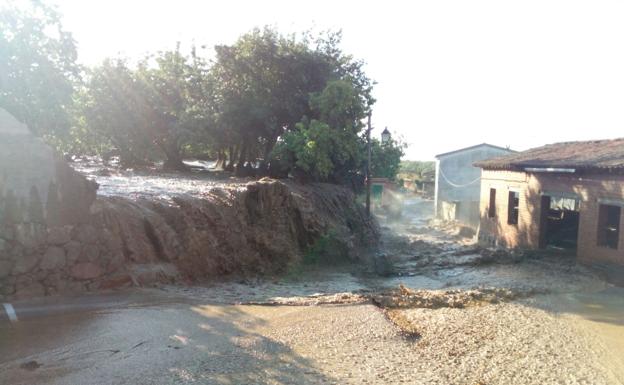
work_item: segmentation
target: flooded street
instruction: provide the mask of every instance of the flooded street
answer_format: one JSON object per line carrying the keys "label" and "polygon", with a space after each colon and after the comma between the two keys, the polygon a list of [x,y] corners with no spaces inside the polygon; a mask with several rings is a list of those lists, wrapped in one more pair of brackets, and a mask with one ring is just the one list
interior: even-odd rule
{"label": "flooded street", "polygon": [[[545,384],[624,384],[624,289],[607,284],[588,268],[577,265],[572,257],[552,255],[490,255],[448,229],[425,227],[432,210],[432,202],[415,199],[407,201],[402,222],[384,225],[384,251],[393,264],[393,272],[382,277],[367,269],[348,266],[310,269],[274,279],[219,282],[198,286],[171,286],[70,298],[52,298],[14,304],[20,322],[0,322],[0,382],[10,384],[345,384]],[[375,294],[401,285],[440,298],[467,293],[474,288],[499,288],[518,295],[473,302],[439,302],[395,308],[375,302]]]}

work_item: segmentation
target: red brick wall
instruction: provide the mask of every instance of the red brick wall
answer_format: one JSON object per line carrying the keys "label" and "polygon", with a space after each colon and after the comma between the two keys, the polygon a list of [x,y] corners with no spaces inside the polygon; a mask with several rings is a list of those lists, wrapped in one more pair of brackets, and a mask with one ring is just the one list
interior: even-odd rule
{"label": "red brick wall", "polygon": [[[599,200],[604,199],[618,200],[624,202],[624,176],[579,176],[560,174],[529,174],[521,172],[483,170],[481,184],[480,224],[479,239],[484,243],[495,242],[506,247],[523,247],[535,249],[539,247],[541,197],[543,192],[551,193],[576,194],[581,200],[578,246],[577,255],[582,261],[603,261],[624,264],[624,209],[620,219],[620,233],[618,250],[611,249],[597,245]],[[507,224],[508,200],[509,190],[520,192],[518,225]],[[490,188],[496,188],[496,218],[488,218]]]}

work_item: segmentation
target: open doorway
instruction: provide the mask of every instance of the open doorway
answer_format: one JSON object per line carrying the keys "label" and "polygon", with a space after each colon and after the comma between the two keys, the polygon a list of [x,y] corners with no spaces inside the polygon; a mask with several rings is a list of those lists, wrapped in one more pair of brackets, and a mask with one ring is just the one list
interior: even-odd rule
{"label": "open doorway", "polygon": [[576,250],[578,241],[578,234],[580,215],[580,199],[572,197],[549,195],[542,196],[541,205],[542,211],[541,215],[540,238],[540,247],[544,248],[549,247],[553,247],[571,250]]}

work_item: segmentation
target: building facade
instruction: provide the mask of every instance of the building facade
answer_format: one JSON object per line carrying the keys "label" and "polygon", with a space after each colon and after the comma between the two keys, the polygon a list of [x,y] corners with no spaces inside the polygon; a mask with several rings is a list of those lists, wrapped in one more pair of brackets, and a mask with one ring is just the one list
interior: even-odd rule
{"label": "building facade", "polygon": [[586,262],[599,262],[624,264],[624,212],[624,139],[619,140],[564,143],[542,147],[502,158],[477,163],[482,169],[479,240],[484,243],[503,246],[535,249],[551,247],[574,250],[579,260]]}
{"label": "building facade", "polygon": [[478,145],[441,154],[436,156],[435,184],[435,212],[437,218],[445,220],[456,220],[465,225],[475,228],[479,225],[480,185],[481,169],[473,165],[475,162],[509,154],[514,151],[504,148],[484,143]]}

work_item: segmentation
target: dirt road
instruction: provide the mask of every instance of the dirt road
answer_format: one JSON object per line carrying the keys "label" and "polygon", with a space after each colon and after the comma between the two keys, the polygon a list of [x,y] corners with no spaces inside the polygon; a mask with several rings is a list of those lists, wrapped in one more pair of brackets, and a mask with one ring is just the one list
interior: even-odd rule
{"label": "dirt road", "polygon": [[[557,256],[519,259],[498,257],[495,263],[443,232],[422,231],[419,220],[396,228],[388,228],[389,236],[404,231],[409,239],[387,237],[387,247],[395,263],[395,273],[386,278],[344,268],[311,271],[273,281],[229,282],[197,287],[164,287],[123,293],[15,304],[19,323],[0,322],[0,383],[15,384],[358,384],[624,384],[624,289],[610,286],[571,259]],[[281,302],[296,303],[301,299],[285,300],[293,296],[308,296],[307,304],[314,303],[315,294],[355,293],[363,297],[401,283],[415,289],[459,291],[481,286],[504,288],[535,293],[509,302],[485,303],[456,308],[441,305],[399,309],[395,311],[420,337],[406,336],[380,307],[364,300],[348,304],[313,306],[257,306],[243,303]],[[352,298],[350,294],[339,294],[331,298]]]}

